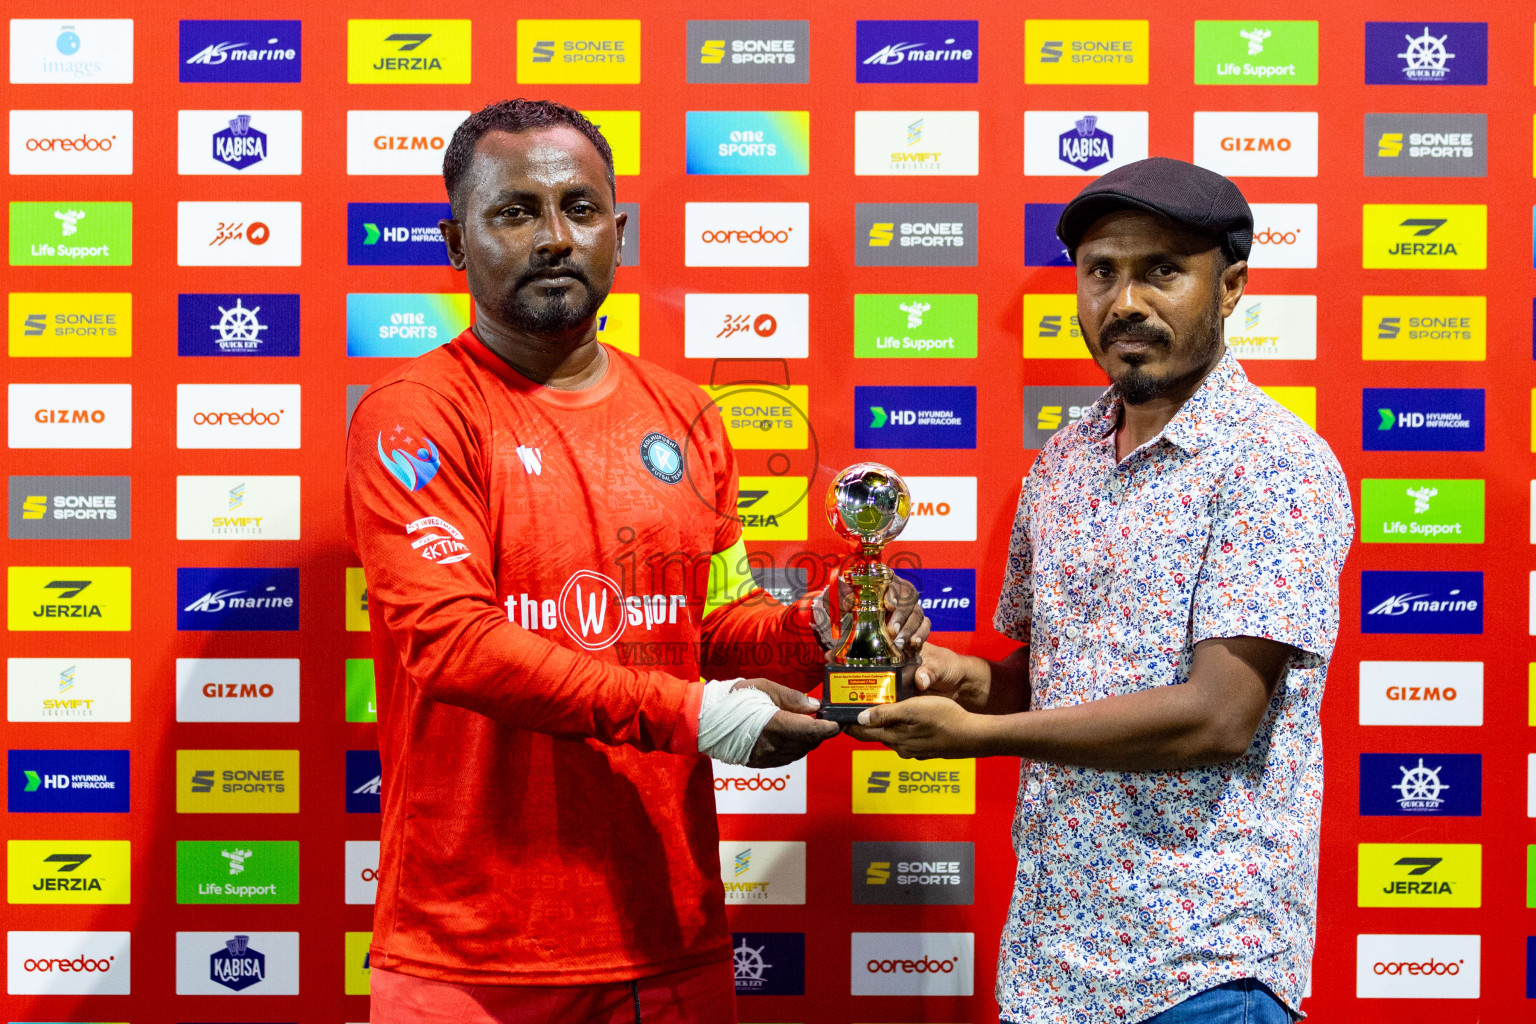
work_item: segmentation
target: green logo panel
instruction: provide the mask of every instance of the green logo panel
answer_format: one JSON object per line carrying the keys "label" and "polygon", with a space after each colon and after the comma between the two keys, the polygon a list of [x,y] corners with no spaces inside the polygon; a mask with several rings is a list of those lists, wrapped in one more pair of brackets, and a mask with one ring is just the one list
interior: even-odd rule
{"label": "green logo panel", "polygon": [[374,663],[371,658],[345,659],[346,722],[377,722],[377,705]]}
{"label": "green logo panel", "polygon": [[1316,85],[1318,81],[1318,23],[1314,21],[1195,21],[1195,84],[1270,85]]}
{"label": "green logo panel", "polygon": [[127,266],[132,264],[132,204],[128,202],[62,202],[11,202],[9,264],[15,266]]}
{"label": "green logo panel", "polygon": [[299,900],[299,843],[295,841],[246,841],[224,842],[178,841],[177,846],[177,903],[182,904],[297,904]]}
{"label": "green logo panel", "polygon": [[1527,845],[1527,875],[1526,908],[1536,908],[1536,845]]}
{"label": "green logo panel", "polygon": [[1484,480],[1428,479],[1363,479],[1362,484],[1361,517],[1362,541],[1369,543],[1442,543],[1475,544],[1484,541],[1485,485]]}
{"label": "green logo panel", "polygon": [[975,294],[859,294],[855,296],[855,355],[859,358],[974,358],[977,353],[978,300]]}

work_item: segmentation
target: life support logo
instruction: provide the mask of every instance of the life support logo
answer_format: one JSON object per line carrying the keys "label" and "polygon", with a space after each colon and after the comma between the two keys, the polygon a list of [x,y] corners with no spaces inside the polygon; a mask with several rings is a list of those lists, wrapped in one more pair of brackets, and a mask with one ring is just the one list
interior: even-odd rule
{"label": "life support logo", "polygon": [[667,484],[677,484],[684,476],[684,469],[681,447],[673,440],[660,432],[650,432],[642,440],[640,446],[640,458],[642,463],[649,472],[658,479]]}
{"label": "life support logo", "polygon": [[[430,484],[441,468],[441,457],[437,446],[426,436],[412,437],[397,426],[391,435],[392,446],[387,453],[382,441],[382,431],[376,437],[376,447],[380,461],[397,482],[413,493],[420,491]],[[398,443],[407,447],[392,447]]]}

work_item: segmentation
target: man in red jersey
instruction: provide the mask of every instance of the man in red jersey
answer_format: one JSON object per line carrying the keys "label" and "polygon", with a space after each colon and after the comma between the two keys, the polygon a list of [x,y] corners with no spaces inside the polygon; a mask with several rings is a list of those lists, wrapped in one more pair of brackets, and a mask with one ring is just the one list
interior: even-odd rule
{"label": "man in red jersey", "polygon": [[[696,384],[596,342],[596,317],[621,258],[625,214],[615,212],[611,150],[583,115],[557,104],[516,100],[489,106],[463,123],[445,153],[444,174],[454,218],[441,223],[453,267],[465,270],[477,311],[473,328],[373,385],[357,407],[349,431],[345,513],[349,540],[364,566],[377,677],[383,796],[380,878],[371,951],[373,1022],[735,1022],[734,983],[721,883],[709,756],[759,767],[791,763],[839,729],[810,717],[818,703],[801,693],[820,682],[826,616],[816,597],[782,607],[750,583],[736,510],[736,465],[718,413]],[[891,619],[900,641],[918,648],[929,627],[907,588]],[[771,672],[798,689],[756,678]]]}

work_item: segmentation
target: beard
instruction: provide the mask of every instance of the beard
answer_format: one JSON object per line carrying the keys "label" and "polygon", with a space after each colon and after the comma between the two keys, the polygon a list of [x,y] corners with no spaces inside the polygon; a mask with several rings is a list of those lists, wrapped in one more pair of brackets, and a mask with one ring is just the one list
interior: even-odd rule
{"label": "beard", "polygon": [[[1131,354],[1120,357],[1128,365],[1118,379],[1111,378],[1111,389],[1126,405],[1137,406],[1172,393],[1178,393],[1206,374],[1214,363],[1222,348],[1224,329],[1217,306],[1211,305],[1200,325],[1188,353],[1193,366],[1185,372],[1162,376],[1147,372],[1142,354]],[[1100,339],[1100,350],[1106,352],[1110,344],[1122,340],[1143,341],[1171,352],[1174,338],[1166,329],[1145,321],[1119,321],[1105,329]]]}
{"label": "beard", "polygon": [[[586,274],[578,267],[556,262],[532,266],[518,278],[513,289],[499,303],[497,313],[504,323],[525,333],[542,336],[567,334],[582,327],[594,317],[608,294],[608,287],[595,288]],[[543,289],[543,296],[538,302],[530,302],[522,298],[525,286],[537,280],[535,273],[556,268],[584,285],[585,301],[578,301],[573,298],[574,288]]]}

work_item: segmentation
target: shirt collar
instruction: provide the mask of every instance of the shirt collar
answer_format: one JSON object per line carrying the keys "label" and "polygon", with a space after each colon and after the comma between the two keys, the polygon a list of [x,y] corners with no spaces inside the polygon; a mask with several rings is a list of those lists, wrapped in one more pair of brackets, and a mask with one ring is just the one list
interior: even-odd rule
{"label": "shirt collar", "polygon": [[[1248,385],[1246,374],[1231,352],[1227,351],[1164,428],[1159,437],[1193,455],[1223,435],[1232,423],[1242,419],[1247,411],[1241,396]],[[1081,420],[1078,429],[1090,441],[1101,442],[1112,436],[1120,417],[1121,399],[1109,388]]]}

